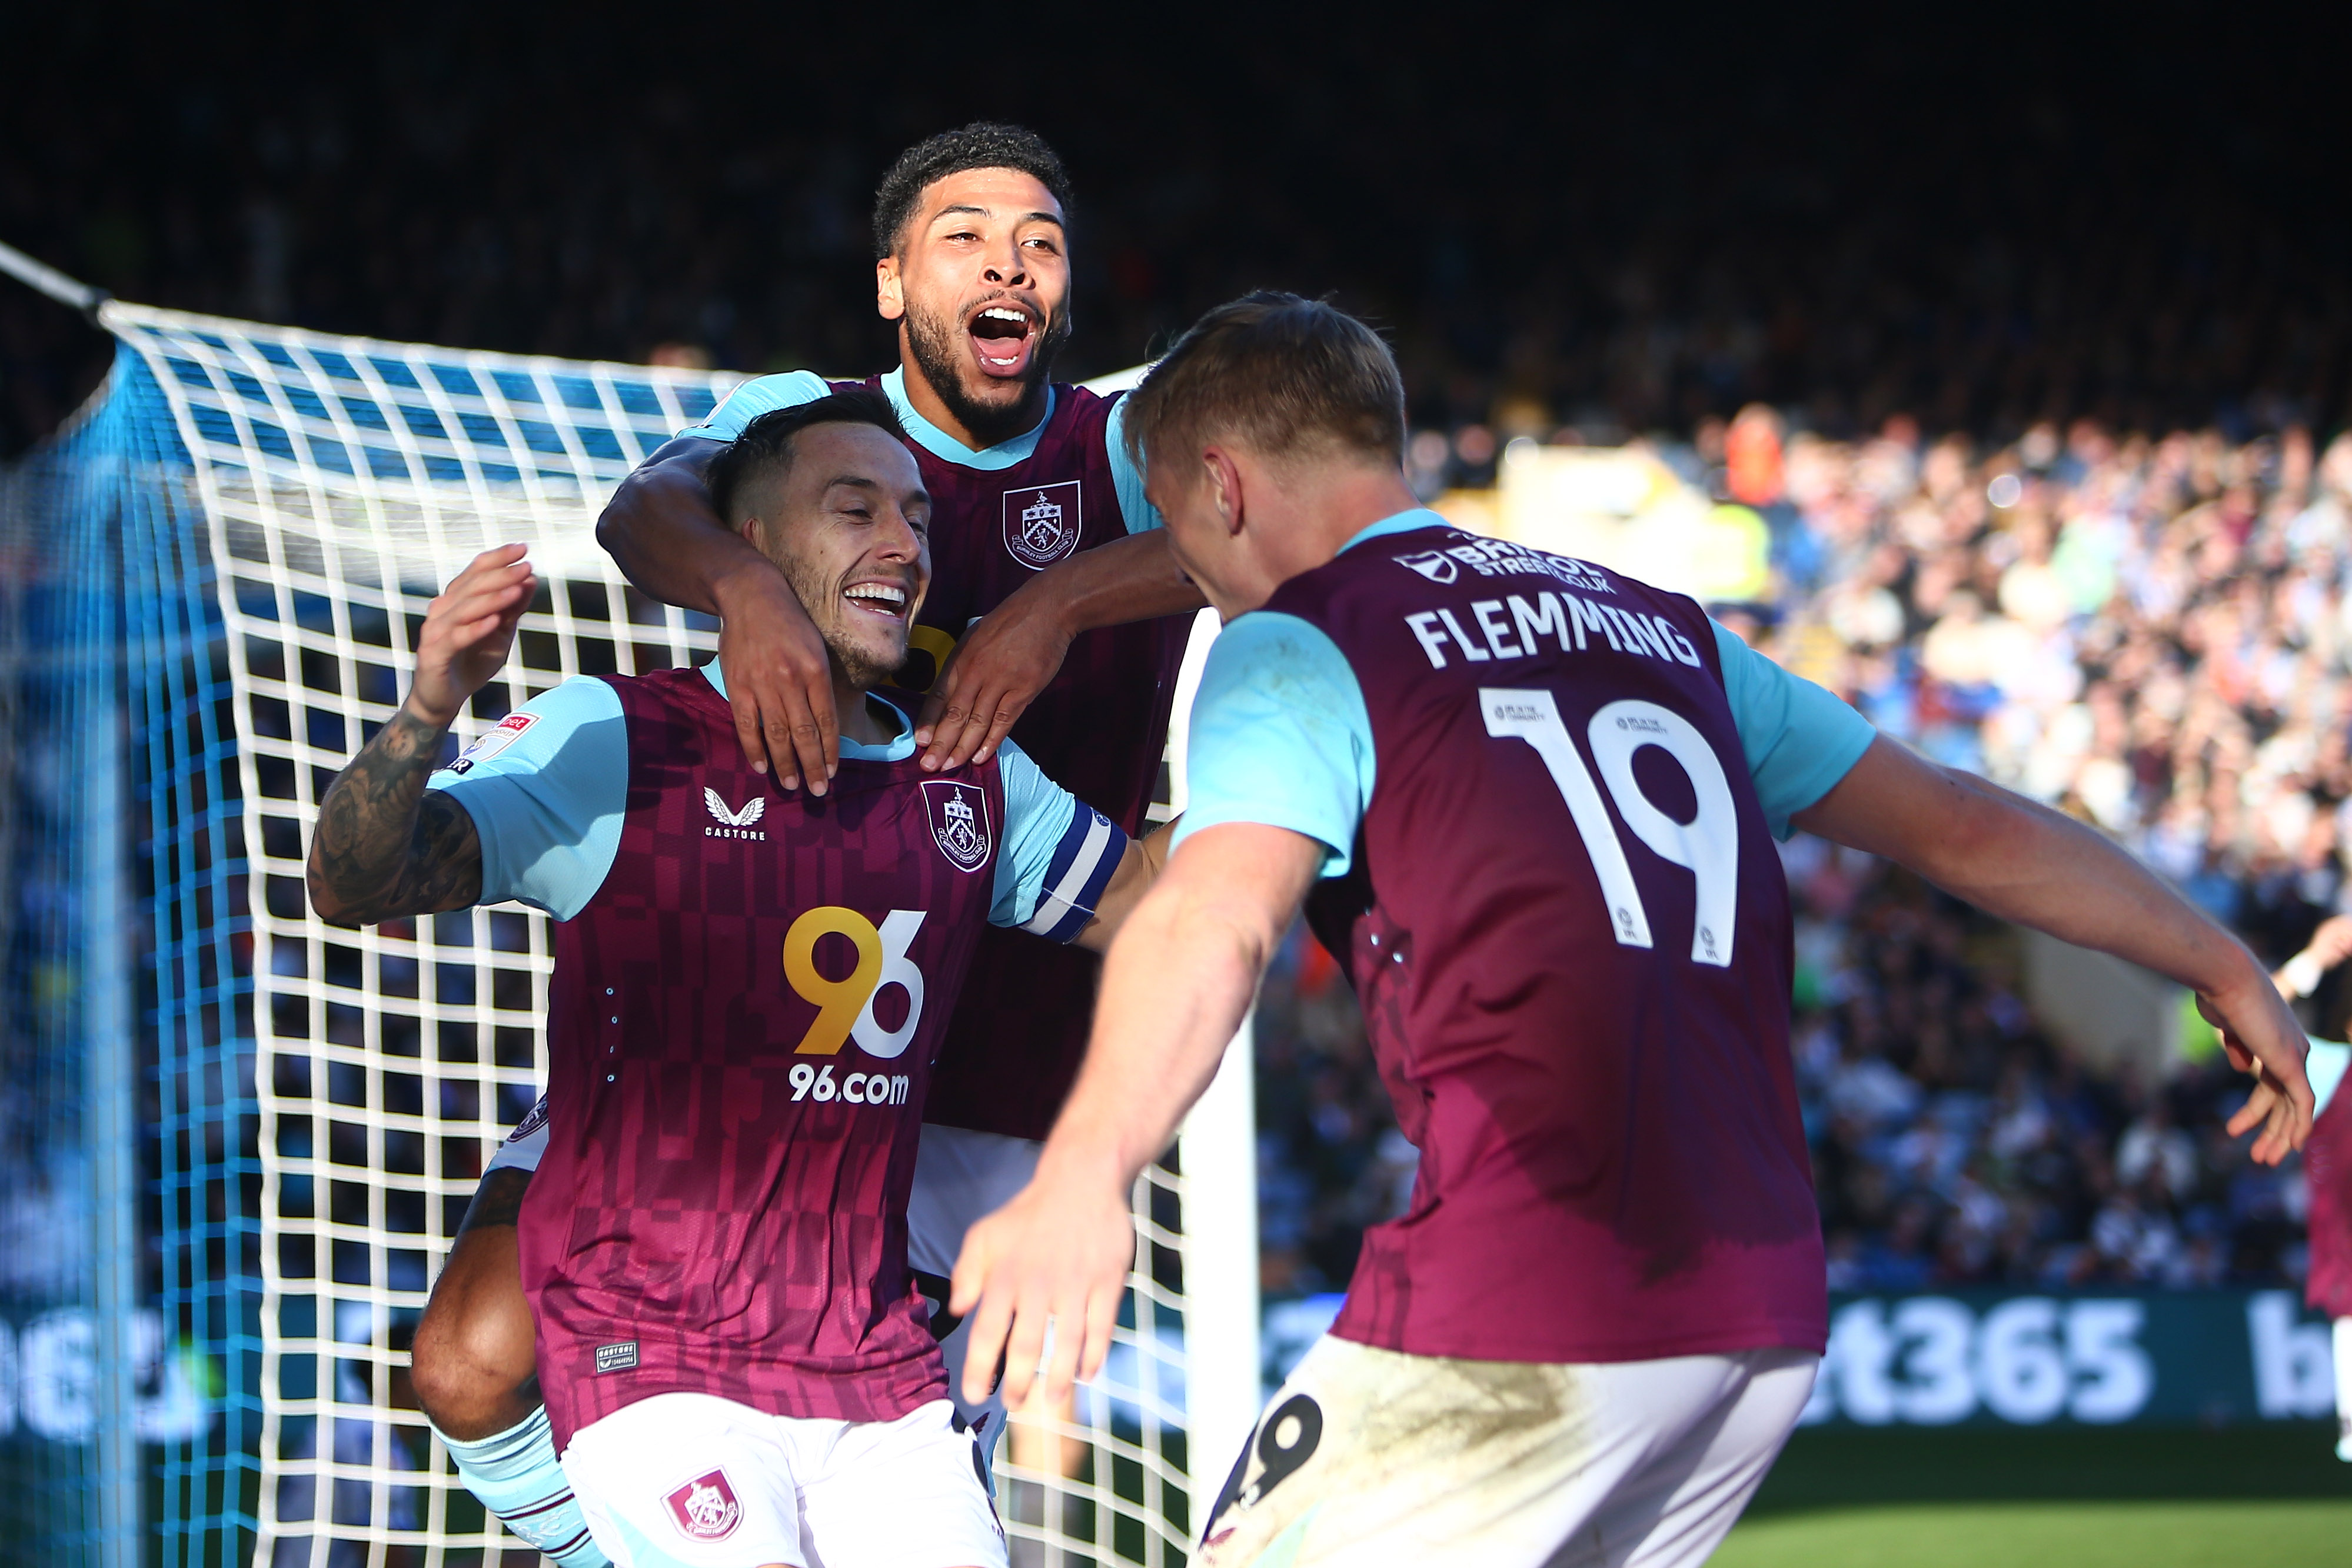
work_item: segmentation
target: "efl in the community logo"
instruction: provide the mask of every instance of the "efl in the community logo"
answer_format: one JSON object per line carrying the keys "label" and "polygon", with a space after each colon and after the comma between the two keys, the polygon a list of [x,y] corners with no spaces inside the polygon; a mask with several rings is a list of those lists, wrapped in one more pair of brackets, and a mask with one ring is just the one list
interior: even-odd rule
{"label": "efl in the community logo", "polygon": [[1034,570],[1050,566],[1073,553],[1082,531],[1081,483],[1075,480],[1005,492],[1003,497],[1005,545],[1014,558]]}
{"label": "efl in the community logo", "polygon": [[711,1470],[667,1494],[665,1500],[676,1525],[688,1538],[704,1541],[722,1540],[732,1534],[740,1524],[743,1511],[722,1469]]}
{"label": "efl in the community logo", "polygon": [[952,864],[967,873],[978,870],[989,858],[992,842],[985,791],[977,786],[949,780],[927,780],[922,783],[923,797],[935,841]]}
{"label": "efl in the community logo", "polygon": [[705,787],[705,806],[717,825],[705,825],[706,837],[765,841],[765,831],[753,827],[763,817],[767,803],[764,796],[755,795],[740,810],[730,807],[715,789]]}

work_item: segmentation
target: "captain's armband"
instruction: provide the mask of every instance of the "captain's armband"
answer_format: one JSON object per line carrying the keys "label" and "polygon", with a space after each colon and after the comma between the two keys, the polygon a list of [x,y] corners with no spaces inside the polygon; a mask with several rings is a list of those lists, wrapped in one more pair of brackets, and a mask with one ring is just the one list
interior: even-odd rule
{"label": "captain's armband", "polygon": [[1098,904],[1122,862],[1129,841],[1127,834],[1102,814],[1080,804],[1055,849],[1033,914],[1019,928],[1066,945],[1076,940],[1093,919]]}

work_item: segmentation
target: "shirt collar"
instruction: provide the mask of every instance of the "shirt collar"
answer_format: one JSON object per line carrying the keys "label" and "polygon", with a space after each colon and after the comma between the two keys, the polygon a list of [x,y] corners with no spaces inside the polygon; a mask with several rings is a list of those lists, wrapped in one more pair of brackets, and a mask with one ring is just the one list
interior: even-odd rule
{"label": "shirt collar", "polygon": [[[896,719],[898,732],[893,740],[879,746],[860,743],[843,736],[839,741],[841,756],[865,761],[901,761],[912,756],[915,748],[913,726],[904,712],[885,699],[874,695],[872,700],[880,703]],[[719,696],[725,699],[727,693],[719,661],[716,655],[700,668],[703,674]]]}
{"label": "shirt collar", "polygon": [[969,447],[929,421],[915,409],[905,393],[903,367],[892,369],[881,378],[883,387],[909,437],[940,459],[971,468],[985,470],[1005,469],[1031,457],[1053,415],[1057,392],[1049,383],[1045,415],[1032,430],[992,446],[976,450]]}
{"label": "shirt collar", "polygon": [[1340,547],[1340,554],[1377,538],[1433,528],[1453,528],[1454,525],[1441,514],[1427,508],[1413,508],[1380,520],[1360,530]]}

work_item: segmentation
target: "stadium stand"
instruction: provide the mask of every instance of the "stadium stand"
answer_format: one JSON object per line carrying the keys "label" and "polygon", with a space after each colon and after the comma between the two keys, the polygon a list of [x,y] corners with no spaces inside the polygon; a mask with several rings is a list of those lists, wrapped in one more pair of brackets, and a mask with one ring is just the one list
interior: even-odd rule
{"label": "stadium stand", "polygon": [[[704,11],[651,48],[638,22],[442,5],[291,14],[266,27],[157,6],[134,27],[59,8],[24,8],[0,37],[13,57],[43,60],[0,104],[0,236],[81,277],[152,304],[399,340],[642,362],[657,350],[732,369],[881,369],[891,341],[873,315],[864,214],[877,172],[910,138],[982,112],[1030,120],[1066,151],[1080,195],[1076,372],[1128,366],[1210,304],[1259,284],[1338,292],[1395,333],[1419,419],[1437,425],[1548,418],[1606,432],[1678,429],[1764,399],[1828,431],[1867,430],[1903,409],[1934,430],[2014,430],[2045,411],[2147,430],[2335,421],[2346,407],[2352,320],[2336,203],[2330,52],[2285,27],[2178,30],[2085,12],[1893,29],[1851,18],[1797,28],[1766,8],[1667,28],[1634,12],[1517,14],[1499,31],[1433,9],[1339,29],[1310,13],[1258,16],[1213,86],[1166,66],[1166,39],[1106,16],[1033,40],[1012,73],[975,72],[961,31],[917,25],[887,40],[845,13],[747,18]],[[0,291],[0,450],[54,426],[104,371],[105,345],[52,310]]]}

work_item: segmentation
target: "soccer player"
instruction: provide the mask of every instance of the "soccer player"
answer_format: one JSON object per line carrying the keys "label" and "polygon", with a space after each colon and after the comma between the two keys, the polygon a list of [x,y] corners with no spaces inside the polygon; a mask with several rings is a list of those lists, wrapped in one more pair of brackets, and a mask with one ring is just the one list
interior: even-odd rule
{"label": "soccer player", "polygon": [[1822,1251],[1789,1056],[1790,915],[1773,837],[1797,826],[1901,862],[1985,908],[2178,977],[2214,1009],[2234,1057],[2263,1072],[2235,1129],[2263,1124],[2256,1156],[2282,1160],[2310,1126],[2301,1032],[2247,949],[2096,833],[1972,778],[1926,763],[1716,628],[1691,601],[1580,562],[1465,534],[1416,505],[1401,472],[1402,383],[1381,340],[1329,306],[1261,293],[1210,312],[1129,398],[1129,427],[1181,560],[1225,618],[1192,714],[1189,808],[1171,863],[1113,945],[1087,1061],[1028,1189],[967,1235],[951,1304],[972,1312],[968,1384],[1007,1352],[1007,1397],[1020,1399],[1055,1324],[1048,1392],[1099,1365],[1134,1249],[1127,1186],[1203,1087],[1300,903],[1355,979],[1375,1054],[1421,1166],[1406,1215],[1369,1233],[1341,1315],[1277,1395],[1207,1521],[1204,1563],[1514,1565],[1696,1563],[1727,1531],[1805,1405],[1827,1329]]}
{"label": "soccer player", "polygon": [[[1158,776],[1175,677],[1198,592],[1177,570],[1119,432],[1123,403],[1049,379],[1070,329],[1066,174],[1048,145],[1019,127],[979,123],[933,137],[903,153],[878,185],[874,215],[878,311],[898,325],[902,365],[873,382],[898,412],[931,499],[935,586],[910,632],[913,667],[898,684],[929,695],[916,727],[926,768],[987,759],[1010,730],[1044,771],[1102,810],[1127,834],[1140,833]],[[835,742],[827,653],[780,572],[718,518],[705,476],[753,416],[832,391],[819,376],[797,371],[745,382],[711,416],[656,453],[618,490],[598,530],[632,580],[650,594],[722,617],[720,649],[737,733],[753,768],[823,794]],[[1024,1185],[1084,1051],[1095,958],[986,932],[932,1083],[910,1211],[912,1262],[949,1333],[944,1288],[965,1228]],[[514,1206],[545,1139],[545,1115],[535,1110],[493,1158],[418,1329],[412,1359],[418,1399],[481,1497],[520,1490],[522,1508],[542,1500],[536,1485],[501,1477],[553,1474],[553,1458],[537,1427],[530,1322],[514,1280]],[[965,1409],[993,1436],[992,1399]],[[953,1366],[963,1340],[956,1331],[944,1343]]]}
{"label": "soccer player", "polygon": [[[520,1273],[535,1321],[545,1420],[597,1547],[624,1565],[940,1568],[1004,1562],[1003,1541],[906,1261],[905,1209],[929,1069],[980,935],[991,924],[1098,946],[1150,876],[1150,854],[1005,745],[988,761],[935,771],[921,767],[911,718],[869,693],[900,664],[930,577],[928,494],[887,400],[862,387],[762,416],[712,466],[713,501],[783,574],[831,652],[844,756],[827,794],[787,793],[749,767],[733,733],[721,661],[700,669],[570,682],[524,706],[427,784],[447,723],[502,663],[535,584],[518,546],[484,553],[436,601],[420,638],[417,675],[403,707],[344,772],[324,800],[310,862],[312,900],[326,918],[358,924],[516,897],[558,917],[545,1155],[520,1203]],[[561,1558],[579,1544],[550,1526],[536,1533]]]}
{"label": "soccer player", "polygon": [[[2329,1317],[2339,1433],[2336,1452],[2338,1459],[2352,1463],[2352,1111],[2330,1108],[2352,1057],[2352,1048],[2335,1040],[2314,1039],[2308,1066],[2315,1103],[2312,1135],[2304,1151],[2308,1191],[2306,1304]],[[2326,974],[2352,956],[2352,916],[2337,916],[2322,923],[2306,946],[2273,976],[2282,995],[2293,998],[2310,998]],[[2336,1033],[2345,1028],[2345,1004],[2339,998],[2334,1011]]]}

